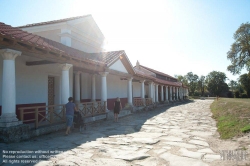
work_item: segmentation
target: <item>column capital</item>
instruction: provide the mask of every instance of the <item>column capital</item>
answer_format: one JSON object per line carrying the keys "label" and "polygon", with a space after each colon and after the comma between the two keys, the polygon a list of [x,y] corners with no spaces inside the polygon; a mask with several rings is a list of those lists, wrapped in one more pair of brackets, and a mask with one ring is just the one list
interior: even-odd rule
{"label": "column capital", "polygon": [[17,51],[12,49],[0,49],[0,55],[2,55],[3,59],[6,60],[16,60],[14,59],[18,56],[21,56],[22,51],[21,53],[21,51]]}
{"label": "column capital", "polygon": [[128,79],[128,81],[132,81],[133,77],[131,77],[126,79]]}
{"label": "column capital", "polygon": [[99,73],[102,77],[106,77],[109,73],[110,72],[99,72]]}
{"label": "column capital", "polygon": [[67,71],[74,65],[70,64],[66,64],[68,63],[64,64],[60,64],[62,65],[59,67],[61,67],[63,71]]}
{"label": "column capital", "polygon": [[167,88],[169,87],[165,85],[166,89]]}
{"label": "column capital", "polygon": [[140,80],[141,83],[144,83],[146,81],[144,80]]}

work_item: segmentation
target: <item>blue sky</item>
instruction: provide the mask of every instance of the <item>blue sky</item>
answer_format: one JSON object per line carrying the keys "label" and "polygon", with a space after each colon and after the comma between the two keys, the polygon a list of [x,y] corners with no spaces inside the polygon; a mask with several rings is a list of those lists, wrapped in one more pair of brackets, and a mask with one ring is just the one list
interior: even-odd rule
{"label": "blue sky", "polygon": [[109,50],[125,50],[132,64],[135,65],[137,60],[143,65],[171,75],[183,75],[191,71],[198,75],[206,75],[213,70],[225,72],[228,78],[236,80],[239,76],[234,76],[226,70],[230,62],[227,58],[227,54],[233,41],[233,34],[242,23],[250,22],[250,0],[154,0],[150,1],[144,0],[126,0],[122,1],[108,0],[91,0],[87,1],[83,0],[44,0],[40,1],[28,0],[1,0],[0,21],[13,26],[18,26],[27,24],[66,18],[88,14],[92,15],[106,38],[106,48]]}

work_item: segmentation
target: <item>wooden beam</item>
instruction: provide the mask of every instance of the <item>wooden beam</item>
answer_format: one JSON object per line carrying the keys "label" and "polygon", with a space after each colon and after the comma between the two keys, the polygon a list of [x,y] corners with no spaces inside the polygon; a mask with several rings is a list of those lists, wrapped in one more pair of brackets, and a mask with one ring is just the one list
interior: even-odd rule
{"label": "wooden beam", "polygon": [[57,62],[53,62],[45,60],[40,60],[42,61],[36,61],[26,62],[27,67],[28,66],[40,65],[49,64],[53,64]]}
{"label": "wooden beam", "polygon": [[99,71],[104,71],[104,65],[100,64],[94,64],[83,60],[81,61],[77,59],[69,57],[65,54],[63,53],[55,54],[51,54],[52,51],[48,51],[37,47],[31,46],[24,44],[20,44],[19,40],[16,45],[13,45],[14,41],[14,40],[3,38],[2,42],[0,39],[0,47],[4,48],[8,48],[16,50],[21,51],[23,55],[25,55],[52,62],[59,63],[69,63],[73,65],[74,67],[78,67],[84,69],[96,71],[101,72]]}

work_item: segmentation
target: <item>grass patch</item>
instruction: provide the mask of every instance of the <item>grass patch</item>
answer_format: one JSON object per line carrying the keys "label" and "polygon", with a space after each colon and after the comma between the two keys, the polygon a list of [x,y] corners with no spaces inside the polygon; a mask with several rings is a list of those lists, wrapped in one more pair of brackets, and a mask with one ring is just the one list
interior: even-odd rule
{"label": "grass patch", "polygon": [[241,128],[241,131],[244,132],[249,132],[250,130],[250,124],[248,125],[244,126],[246,127]]}
{"label": "grass patch", "polygon": [[225,98],[221,98],[217,101],[216,99],[210,106],[213,114],[213,118],[217,121],[218,132],[219,132],[222,139],[227,139],[243,134],[241,133],[249,132],[250,130],[250,99],[235,99]]}

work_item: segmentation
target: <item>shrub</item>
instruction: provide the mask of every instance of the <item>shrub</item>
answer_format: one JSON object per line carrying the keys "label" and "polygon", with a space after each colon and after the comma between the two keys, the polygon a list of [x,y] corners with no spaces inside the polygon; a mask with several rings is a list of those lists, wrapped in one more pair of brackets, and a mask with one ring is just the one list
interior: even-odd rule
{"label": "shrub", "polygon": [[240,95],[239,91],[235,91],[234,93],[234,97],[237,98],[241,97],[240,96]]}
{"label": "shrub", "polygon": [[241,98],[248,98],[248,95],[246,93],[242,93],[241,96]]}
{"label": "shrub", "polygon": [[230,90],[227,94],[228,99],[229,98],[233,98],[233,94]]}

